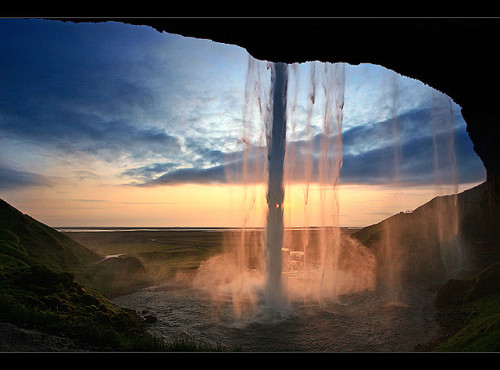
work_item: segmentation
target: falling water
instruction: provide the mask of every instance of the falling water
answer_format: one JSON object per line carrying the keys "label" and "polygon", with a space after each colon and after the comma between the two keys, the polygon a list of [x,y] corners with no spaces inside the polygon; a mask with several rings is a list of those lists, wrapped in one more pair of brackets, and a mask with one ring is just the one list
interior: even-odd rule
{"label": "falling water", "polygon": [[[193,280],[193,285],[209,292],[215,300],[230,297],[236,317],[253,320],[256,316],[276,318],[289,313],[293,301],[316,302],[322,308],[341,303],[343,294],[375,289],[376,273],[390,305],[404,304],[402,280],[412,252],[406,246],[402,215],[395,215],[385,226],[378,262],[372,251],[341,233],[339,219],[338,181],[342,164],[342,128],[344,107],[345,65],[315,62],[304,65],[261,62],[249,57],[242,130],[243,155],[240,167],[236,166],[226,174],[232,182],[239,181],[244,187],[243,199],[236,201],[241,219],[241,231],[225,241],[225,252],[202,263]],[[442,176],[445,167],[451,174],[445,182],[453,187],[453,195],[438,203],[434,224],[441,249],[443,262],[448,271],[454,271],[463,265],[463,254],[458,231],[456,162],[453,149],[453,122],[451,113],[445,114],[436,110],[433,125],[436,177]],[[400,173],[404,168],[400,129],[404,128],[398,121],[398,77],[394,74],[385,86],[388,90],[387,109],[389,120],[378,138],[391,149],[383,160],[393,162],[393,172],[387,182],[396,188],[400,185]],[[298,230],[287,229],[287,218],[301,210],[303,214],[303,227]],[[294,208],[290,208],[292,192],[286,192],[298,184],[302,189],[302,199],[293,198]],[[264,218],[266,223],[257,229],[248,226]],[[402,205],[395,191],[392,203],[401,209]],[[436,187],[440,192],[444,181],[438,180]],[[436,100],[438,109],[446,106]],[[312,203],[320,205],[313,213]]]}
{"label": "falling water", "polygon": [[[454,143],[455,136],[454,117],[451,98],[434,91],[433,100],[433,116],[432,123],[434,158],[435,184],[435,194],[441,197],[437,199],[436,212],[436,222],[441,258],[448,277],[452,277],[462,269],[467,268],[465,253],[459,231],[458,187],[458,175]],[[446,193],[450,194],[443,198]]]}
{"label": "falling water", "polygon": [[283,297],[281,277],[282,267],[282,249],[284,228],[283,215],[284,188],[283,183],[284,163],[286,144],[286,130],[287,122],[286,118],[287,102],[288,67],[282,63],[274,63],[272,71],[272,100],[273,104],[272,117],[272,123],[267,135],[268,157],[268,177],[267,200],[268,208],[266,228],[265,254],[266,266],[266,298],[269,305],[274,308],[281,308],[283,304]]}
{"label": "falling water", "polygon": [[[249,320],[285,317],[292,311],[291,304],[294,300],[318,303],[323,308],[339,302],[340,295],[372,288],[374,283],[374,256],[365,247],[341,234],[339,223],[338,183],[342,160],[342,128],[344,101],[345,67],[343,63],[310,63],[309,70],[302,69],[309,77],[304,88],[300,85],[298,66],[281,63],[262,63],[250,57],[246,84],[242,142],[244,146],[242,171],[235,170],[227,175],[233,179],[239,175],[245,189],[243,198],[239,204],[243,217],[241,234],[228,241],[225,253],[203,262],[194,279],[194,286],[208,291],[216,300],[230,295],[236,316]],[[298,230],[286,229],[285,213],[291,214],[292,210],[285,207],[286,199],[290,202],[290,194],[286,194],[286,188],[298,184],[303,187],[303,199],[296,201],[298,210],[302,207],[305,225]],[[260,212],[258,184],[267,184],[264,232],[247,228],[250,217]],[[319,214],[312,215],[318,224],[310,225],[309,208],[313,195],[319,204]],[[305,103],[301,107],[305,115],[298,114],[298,91],[308,91]],[[303,135],[300,140],[295,137],[299,129]],[[314,183],[316,191],[312,195],[310,186]],[[261,139],[265,137],[265,146]]]}
{"label": "falling water", "polygon": [[[401,241],[397,239],[398,230],[401,226],[396,223],[388,223],[384,233],[383,251],[385,264],[384,282],[386,293],[388,297],[388,304],[393,305],[399,305],[403,304],[401,295],[402,291],[401,278],[401,270],[404,257],[402,248],[398,245]],[[393,163],[393,172],[392,178],[388,178],[388,183],[396,188],[400,187],[401,153],[400,130],[398,119],[398,95],[399,97],[398,75],[391,73],[389,76],[389,96],[390,126],[390,131],[387,133],[388,139],[392,146],[392,158],[385,158]],[[394,192],[392,201],[394,205],[400,203],[397,192]]]}

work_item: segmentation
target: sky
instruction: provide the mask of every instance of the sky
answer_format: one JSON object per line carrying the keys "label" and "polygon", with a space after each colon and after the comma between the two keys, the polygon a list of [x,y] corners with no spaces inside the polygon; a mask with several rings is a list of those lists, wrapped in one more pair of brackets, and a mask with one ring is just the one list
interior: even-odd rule
{"label": "sky", "polygon": [[[236,227],[244,225],[262,226],[265,216],[265,185],[260,175],[259,181],[242,181],[238,177],[245,165],[251,167],[265,162],[265,145],[263,124],[254,104],[262,94],[249,94],[252,86],[269,91],[270,72],[265,61],[254,61],[242,47],[158,32],[150,27],[126,25],[118,22],[80,23],[34,19],[5,19],[0,20],[0,198],[51,227],[92,226]],[[366,63],[355,66],[344,64],[342,139],[342,165],[335,193],[338,198],[341,226],[367,226],[400,211],[412,210],[438,195],[469,188],[486,180],[484,167],[474,151],[458,106],[452,99],[419,81],[398,74],[383,67]],[[304,191],[309,193],[308,223],[319,224],[322,187],[316,176],[320,147],[325,136],[322,127],[323,81],[319,76],[328,64],[316,62],[290,65],[288,96],[289,124],[287,135],[287,154],[294,153],[293,163],[303,163],[305,148],[312,144],[311,181],[306,184],[303,176],[297,176],[287,183],[285,197],[285,221],[287,226],[301,226],[304,222]],[[309,96],[313,87],[317,93],[313,107]],[[313,111],[308,132],[307,113],[312,106]],[[253,150],[245,157],[245,147]]]}

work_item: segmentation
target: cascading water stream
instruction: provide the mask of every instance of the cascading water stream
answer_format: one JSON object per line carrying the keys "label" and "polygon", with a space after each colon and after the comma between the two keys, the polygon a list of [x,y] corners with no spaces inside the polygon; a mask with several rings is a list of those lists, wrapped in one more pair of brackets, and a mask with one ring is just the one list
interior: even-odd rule
{"label": "cascading water stream", "polygon": [[[308,240],[309,232],[305,229],[307,250],[295,250],[296,242],[292,237],[288,241],[290,245],[283,249],[284,224],[283,219],[283,202],[285,193],[283,184],[286,146],[288,65],[281,63],[277,63],[272,66],[272,114],[269,120],[271,127],[267,126],[268,164],[268,187],[267,196],[268,210],[266,226],[266,239],[264,249],[266,264],[266,285],[265,289],[267,304],[276,310],[283,311],[292,290],[298,291],[294,285],[301,286],[303,290],[315,295],[315,299],[322,305],[337,301],[338,295],[339,275],[338,264],[341,245],[339,222],[339,208],[336,190],[342,163],[342,125],[344,98],[344,64],[324,64],[321,79],[324,96],[323,108],[321,116],[322,130],[319,158],[309,157],[310,162],[303,163],[305,168],[317,168],[316,180],[320,185],[319,191],[321,206],[321,224],[318,231],[320,237],[312,243]],[[283,279],[288,267],[284,261],[287,254],[293,253],[304,258],[302,269],[307,274],[308,286],[302,286],[303,282],[291,281],[289,274]],[[315,91],[315,69],[312,69],[312,90]],[[305,264],[307,255],[313,255],[313,263]],[[306,120],[309,127],[312,112],[312,104]],[[310,175],[300,180],[307,182],[308,187],[311,180]],[[290,114],[295,114],[295,100]],[[287,163],[287,168],[293,168],[294,163]],[[289,119],[295,124],[296,116]],[[314,96],[309,101],[314,104]],[[288,160],[295,157],[291,155]]]}
{"label": "cascading water stream", "polygon": [[453,277],[463,269],[468,269],[468,265],[462,241],[460,237],[459,222],[460,216],[457,202],[458,192],[458,172],[454,145],[455,137],[454,117],[450,98],[436,92],[433,96],[433,115],[432,124],[435,180],[435,192],[438,197],[449,192],[447,197],[440,198],[436,208],[436,221],[441,257],[447,277]]}
{"label": "cascading water stream", "polygon": [[288,74],[287,65],[282,63],[275,63],[272,68],[272,100],[273,104],[272,117],[272,123],[267,135],[268,155],[268,178],[267,199],[268,207],[265,242],[266,280],[265,294],[268,305],[275,309],[281,309],[284,303],[281,278],[282,268],[282,253],[284,226],[283,217],[284,185],[283,187],[284,164],[286,145],[286,128],[287,94]]}
{"label": "cascading water stream", "polygon": [[[273,320],[288,316],[293,310],[294,302],[316,303],[324,309],[339,302],[339,295],[373,289],[375,280],[375,262],[373,253],[358,242],[340,234],[338,184],[342,161],[342,127],[344,104],[345,64],[313,63],[304,66],[259,62],[250,57],[245,92],[242,142],[244,146],[242,167],[227,174],[228,178],[243,183],[244,197],[238,204],[242,217],[242,230],[226,241],[225,252],[202,263],[193,280],[193,286],[208,292],[214,301],[223,301],[230,296],[235,316],[244,322],[255,320]],[[286,207],[291,195],[284,190],[297,185],[302,189],[302,199],[295,201],[294,211],[303,211],[304,226],[296,230],[287,229],[285,213],[290,216],[292,209]],[[246,227],[253,216],[262,211],[260,192],[261,184],[266,186],[266,217],[263,231]],[[308,91],[304,109],[298,99],[302,91]],[[305,89],[300,85],[299,76],[308,76]],[[287,125],[291,130],[291,137],[287,139]],[[261,138],[266,137],[265,145]]]}
{"label": "cascading water stream", "polygon": [[[402,262],[406,256],[404,256],[397,237],[400,225],[388,224],[385,229],[384,236],[383,252],[386,266],[384,276],[385,284],[385,292],[388,297],[388,305],[404,305],[401,299],[402,288],[401,281],[401,272]],[[390,131],[386,133],[386,139],[391,143],[392,149],[391,158],[384,158],[384,160],[388,160],[393,163],[392,167],[393,171],[392,178],[387,179],[389,183],[396,187],[400,185],[401,157],[400,129],[398,119],[398,95],[399,89],[397,75],[391,73],[387,86],[389,87],[388,96],[390,115],[391,118]],[[395,192],[393,200],[394,203],[400,203]]]}

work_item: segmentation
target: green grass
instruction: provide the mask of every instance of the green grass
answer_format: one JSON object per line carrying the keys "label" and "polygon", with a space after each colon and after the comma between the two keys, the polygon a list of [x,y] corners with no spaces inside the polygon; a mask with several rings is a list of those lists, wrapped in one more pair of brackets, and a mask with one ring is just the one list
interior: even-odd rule
{"label": "green grass", "polygon": [[436,296],[435,303],[446,323],[446,316],[466,318],[455,333],[443,343],[436,347],[435,351],[455,352],[459,351],[468,352],[485,352],[500,351],[500,261],[484,269],[474,277],[466,280],[451,279],[439,289]]}
{"label": "green grass", "polygon": [[[17,255],[16,259],[31,263],[34,261],[49,267],[55,271],[68,271],[77,272],[85,265],[99,259],[99,255],[84,247],[70,238],[43,224],[27,215],[23,214],[16,209],[0,199],[0,237],[4,242],[8,243],[10,247],[23,255]],[[2,247],[2,254],[8,253],[5,243]]]}
{"label": "green grass", "polygon": [[76,340],[84,344],[98,348],[111,348],[123,351],[150,348],[156,341],[145,330],[146,326],[142,319],[133,312],[116,307],[96,290],[87,290],[73,280],[73,276],[69,273],[58,273],[42,265],[34,265],[29,267],[10,269],[3,269],[0,281],[0,320],[58,335],[62,335]]}
{"label": "green grass", "polygon": [[[222,251],[228,239],[224,232],[180,231],[157,232],[149,231],[94,232],[60,233],[21,213],[0,199],[0,321],[13,323],[18,325],[68,337],[97,349],[119,351],[218,351],[225,350],[219,345],[211,345],[186,336],[165,340],[149,334],[145,320],[132,311],[114,306],[108,298],[144,283],[170,277],[181,270],[195,270],[201,262]],[[438,346],[434,351],[500,351],[500,293],[497,288],[500,277],[500,265],[496,264],[482,272],[466,284],[448,292],[445,301],[454,303],[452,310],[457,311],[468,317],[459,331]],[[126,254],[125,258],[114,258],[98,263],[105,255]]]}
{"label": "green grass", "polygon": [[151,279],[158,280],[169,278],[173,276],[180,270],[194,270],[198,268],[201,262],[216,254],[220,253],[223,249],[224,232],[184,231],[126,231],[104,232],[69,232],[65,234],[96,253],[104,256],[109,255],[125,254],[130,257],[136,258],[145,266]]}
{"label": "green grass", "polygon": [[459,309],[464,313],[468,314],[470,318],[466,322],[462,329],[448,340],[437,347],[434,351],[443,352],[496,352],[500,351],[500,293],[490,294],[475,301],[464,305]]}
{"label": "green grass", "polygon": [[133,311],[115,306],[96,290],[88,290],[74,281],[70,273],[57,273],[41,265],[34,265],[29,267],[2,270],[0,281],[0,321],[13,323],[19,326],[40,330],[47,333],[71,338],[86,347],[93,348],[98,351],[221,351],[223,347],[210,345],[194,340],[174,338],[166,341],[147,332],[147,322]]}
{"label": "green grass", "polygon": [[[132,286],[137,283],[146,276],[144,267],[138,259],[131,257],[97,263],[104,256],[87,248],[76,241],[20,212],[0,199],[0,321],[14,324],[21,327],[40,330],[45,333],[59,335],[72,339],[86,348],[92,348],[98,351],[170,351],[174,350],[197,351],[220,351],[220,347],[183,339],[164,340],[148,333],[146,320],[133,311],[115,306],[102,292],[116,290],[123,286],[112,286],[118,282]],[[129,281],[123,282],[125,276],[130,277]],[[105,290],[95,289],[101,285]]]}

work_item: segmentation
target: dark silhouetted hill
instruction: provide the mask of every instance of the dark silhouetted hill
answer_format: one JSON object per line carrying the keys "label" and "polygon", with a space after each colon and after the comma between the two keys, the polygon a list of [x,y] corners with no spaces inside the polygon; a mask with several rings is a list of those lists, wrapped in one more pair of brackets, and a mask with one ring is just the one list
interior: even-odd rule
{"label": "dark silhouetted hill", "polygon": [[[455,199],[453,195],[437,197],[417,208],[412,212],[402,212],[392,216],[378,223],[364,228],[350,235],[361,242],[375,253],[378,263],[378,275],[382,278],[392,263],[397,263],[400,275],[403,279],[415,280],[427,283],[436,283],[450,277],[441,258],[439,224],[449,226],[453,223],[452,216],[456,200],[456,212],[459,234],[449,242],[460,243],[465,253],[465,269],[472,273],[476,273],[493,263],[500,260],[500,216],[490,208],[488,200],[488,184],[484,183],[458,194]],[[391,259],[388,259],[385,247],[390,242],[392,246]]]}

